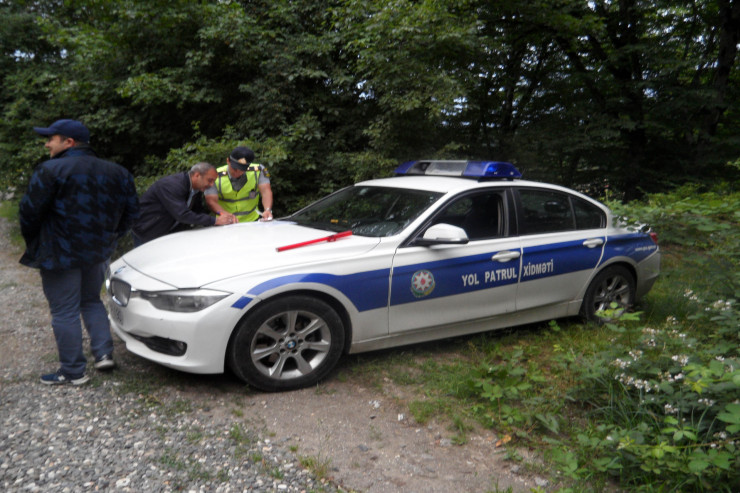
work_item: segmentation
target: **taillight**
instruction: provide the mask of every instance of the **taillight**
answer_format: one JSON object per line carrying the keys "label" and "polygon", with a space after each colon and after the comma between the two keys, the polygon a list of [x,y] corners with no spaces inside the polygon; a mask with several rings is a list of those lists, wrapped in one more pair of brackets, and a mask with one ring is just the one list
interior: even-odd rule
{"label": "taillight", "polygon": [[657,233],[653,232],[650,232],[649,234],[653,242],[657,245],[658,245],[658,237]]}

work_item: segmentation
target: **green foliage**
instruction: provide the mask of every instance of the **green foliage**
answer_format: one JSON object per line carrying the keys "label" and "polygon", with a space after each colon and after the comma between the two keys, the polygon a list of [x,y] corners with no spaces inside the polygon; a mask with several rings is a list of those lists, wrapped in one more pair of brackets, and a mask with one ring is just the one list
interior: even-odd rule
{"label": "green foliage", "polygon": [[[16,225],[18,224],[18,200],[8,200],[0,202],[0,217],[5,219]],[[24,247],[24,241],[20,233],[20,227],[14,227],[10,229],[10,238],[12,243],[20,248]]]}
{"label": "green foliage", "polygon": [[[594,442],[580,449],[583,456],[596,456],[613,461],[623,483],[634,485],[657,483],[678,490],[731,491],[730,485],[739,482],[740,455],[737,448],[740,443],[740,407],[737,403],[740,396],[740,356],[737,351],[737,342],[740,331],[736,313],[732,325],[719,324],[719,332],[725,332],[725,338],[710,337],[690,325],[671,319],[661,328],[631,327],[598,356],[611,359],[610,364],[590,368],[584,386],[575,395],[593,406],[593,420],[607,425],[593,431],[589,436]],[[731,302],[718,308],[699,306],[704,313],[737,312]]]}
{"label": "green foliage", "polygon": [[[685,298],[680,313],[648,324],[615,324],[610,327],[613,336],[609,345],[598,352],[591,364],[582,368],[582,384],[572,394],[575,399],[589,404],[593,422],[603,423],[587,435],[594,443],[578,446],[580,457],[598,457],[611,460],[622,483],[641,490],[657,484],[670,491],[733,491],[740,483],[740,404],[740,316],[736,307],[738,256],[726,253],[736,252],[738,221],[736,209],[740,195],[721,186],[716,190],[699,193],[691,186],[671,194],[652,196],[645,204],[622,207],[622,212],[634,217],[647,217],[658,231],[667,231],[663,237],[674,243],[692,247],[673,268],[690,273],[703,271],[703,276],[681,276],[698,282],[694,289],[673,286],[669,296]],[[681,232],[680,223],[692,233]],[[725,268],[732,273],[722,275]]]}
{"label": "green foliage", "polygon": [[[277,205],[289,211],[356,179],[385,174],[397,162],[419,158],[475,158],[512,160],[531,178],[570,184],[587,191],[611,190],[619,196],[667,190],[679,184],[739,175],[738,166],[722,168],[721,163],[736,160],[740,143],[735,135],[738,116],[737,68],[732,17],[730,3],[701,0],[686,6],[667,1],[599,3],[523,1],[497,2],[434,0],[411,2],[393,0],[204,2],[197,0],[113,0],[99,3],[81,0],[18,0],[0,3],[0,80],[0,187],[25,182],[33,167],[46,155],[31,128],[66,116],[81,119],[92,129],[93,146],[103,156],[119,162],[143,178],[161,176],[186,164],[171,159],[208,160],[221,142],[239,141],[261,146],[260,159],[274,167]],[[202,157],[188,149],[201,140],[215,143]]]}
{"label": "green foliage", "polygon": [[686,250],[686,268],[692,268],[697,274],[697,279],[704,279],[708,285],[701,285],[701,289],[708,289],[718,296],[740,299],[740,272],[737,268],[737,260],[740,256],[740,195],[736,190],[736,182],[723,182],[708,191],[697,185],[688,185],[678,188],[673,193],[653,194],[645,202],[626,205],[615,202],[607,202],[613,211],[629,223],[646,223],[652,226],[659,236],[661,243],[679,246]]}
{"label": "green foliage", "polygon": [[531,427],[534,418],[547,428],[557,431],[558,423],[554,414],[545,412],[537,408],[535,386],[541,386],[546,380],[534,363],[526,365],[523,359],[524,353],[522,349],[516,347],[513,353],[504,355],[502,363],[486,365],[478,368],[473,374],[472,387],[468,390],[482,401],[484,405],[478,404],[473,407],[474,412],[484,418],[490,426],[517,427],[522,435],[524,429]]}

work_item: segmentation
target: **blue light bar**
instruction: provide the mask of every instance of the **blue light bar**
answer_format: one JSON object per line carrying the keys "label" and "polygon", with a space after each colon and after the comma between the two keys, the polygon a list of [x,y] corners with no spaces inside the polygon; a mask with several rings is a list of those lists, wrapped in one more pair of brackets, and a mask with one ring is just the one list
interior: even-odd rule
{"label": "blue light bar", "polygon": [[521,174],[511,163],[495,161],[436,160],[430,160],[426,161],[409,161],[402,164],[396,168],[395,174],[400,175],[425,175],[448,176],[456,176],[481,179],[510,179],[521,178]]}

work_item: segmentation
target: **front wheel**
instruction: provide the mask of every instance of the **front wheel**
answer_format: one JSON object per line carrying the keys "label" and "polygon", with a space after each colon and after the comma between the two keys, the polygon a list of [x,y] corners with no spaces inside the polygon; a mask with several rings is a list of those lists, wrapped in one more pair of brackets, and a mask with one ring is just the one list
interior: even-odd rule
{"label": "front wheel", "polygon": [[229,366],[239,378],[259,389],[267,391],[278,391],[291,390],[313,385],[330,372],[340,358],[344,344],[344,327],[341,319],[333,308],[321,300],[307,296],[294,296],[264,303],[238,325],[228,350],[227,359]]}
{"label": "front wheel", "polygon": [[634,303],[636,291],[634,277],[628,269],[622,266],[612,266],[605,269],[593,279],[586,291],[581,309],[581,315],[587,320],[602,323],[610,321],[616,317],[606,315],[603,311],[612,309],[616,303],[616,316],[624,312]]}

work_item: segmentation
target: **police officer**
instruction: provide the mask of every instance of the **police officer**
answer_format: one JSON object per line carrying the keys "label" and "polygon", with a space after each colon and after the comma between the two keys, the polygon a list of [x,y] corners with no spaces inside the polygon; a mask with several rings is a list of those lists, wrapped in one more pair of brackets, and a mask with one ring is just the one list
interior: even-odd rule
{"label": "police officer", "polygon": [[[254,152],[247,147],[239,146],[234,149],[229,156],[225,166],[218,168],[218,177],[213,185],[205,191],[205,197],[206,203],[211,210],[217,214],[232,214],[238,218],[238,222],[247,222],[256,221],[261,215],[263,220],[269,220],[273,218],[272,212],[273,198],[268,171],[264,166],[254,163]],[[259,213],[258,206],[261,198],[263,212]]]}

